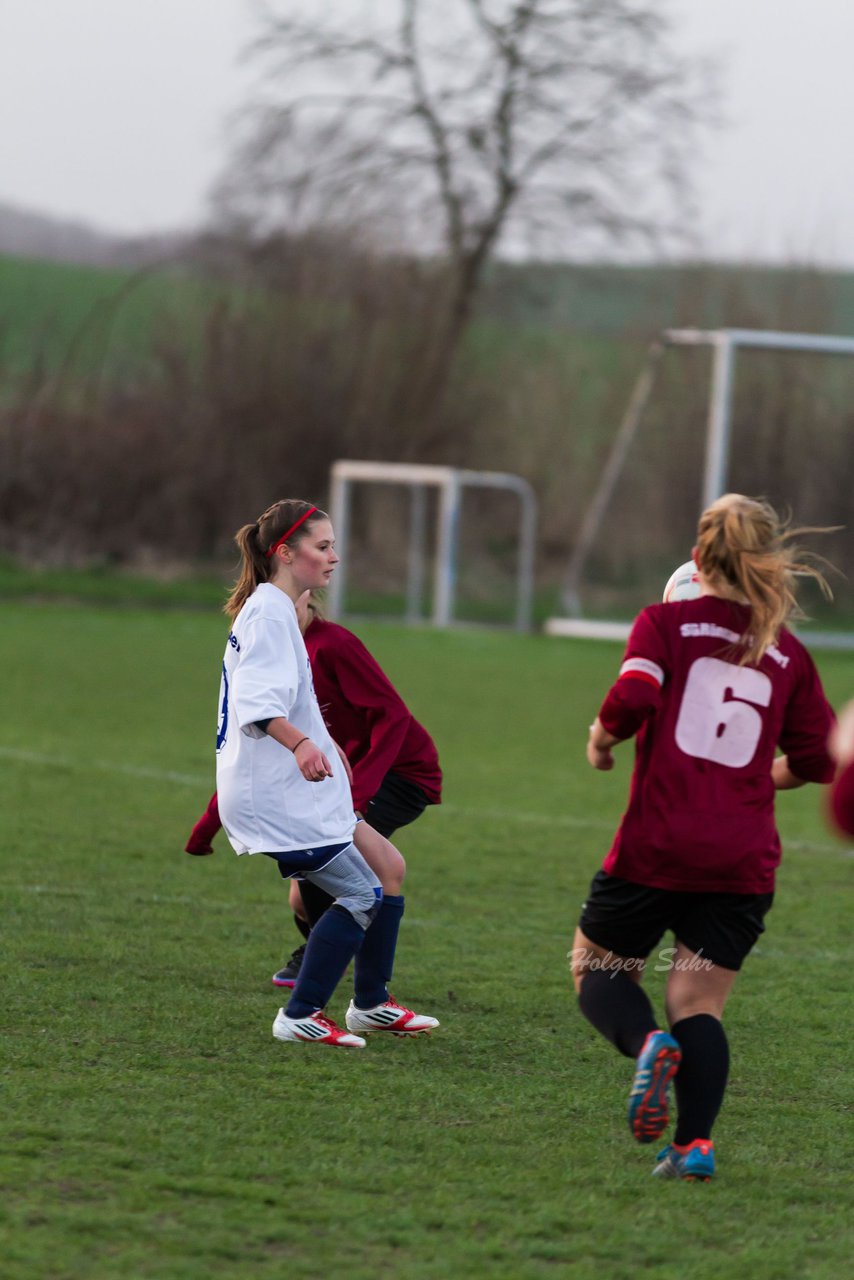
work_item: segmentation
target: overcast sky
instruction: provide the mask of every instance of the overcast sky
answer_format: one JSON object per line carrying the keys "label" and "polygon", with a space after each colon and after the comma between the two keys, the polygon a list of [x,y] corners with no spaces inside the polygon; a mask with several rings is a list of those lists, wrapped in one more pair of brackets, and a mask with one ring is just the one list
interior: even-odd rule
{"label": "overcast sky", "polygon": [[[224,155],[223,128],[226,113],[245,97],[249,75],[237,65],[237,53],[251,31],[251,0],[0,0],[0,200],[127,234],[195,225],[204,217],[206,194]],[[703,242],[707,257],[839,265],[854,269],[854,166],[851,161],[851,99],[854,0],[669,0],[685,51],[722,55],[724,105],[730,124],[708,142],[695,176],[703,211]]]}

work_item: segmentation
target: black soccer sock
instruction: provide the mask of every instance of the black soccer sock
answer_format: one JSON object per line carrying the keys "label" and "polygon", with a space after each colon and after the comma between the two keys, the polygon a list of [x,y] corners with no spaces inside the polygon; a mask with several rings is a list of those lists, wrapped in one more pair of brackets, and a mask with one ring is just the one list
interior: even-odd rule
{"label": "black soccer sock", "polygon": [[335,899],[318,886],[307,880],[301,880],[298,885],[304,908],[310,927],[314,927],[325,912],[332,904]]}
{"label": "black soccer sock", "polygon": [[639,1054],[647,1035],[658,1027],[650,1000],[640,985],[620,971],[598,969],[587,972],[580,983],[579,1006],[586,1019],[625,1056],[635,1059]]}
{"label": "black soccer sock", "polygon": [[297,928],[301,935],[306,939],[309,937],[311,926],[305,919],[295,913],[294,914],[294,921]]}
{"label": "black soccer sock", "polygon": [[696,1139],[710,1139],[713,1125],[722,1104],[728,1076],[729,1058],[728,1042],[722,1023],[713,1015],[702,1013],[685,1018],[674,1024],[671,1030],[682,1051],[682,1060],[674,1081],[678,1113],[677,1125],[673,1140],[678,1146],[686,1145]]}

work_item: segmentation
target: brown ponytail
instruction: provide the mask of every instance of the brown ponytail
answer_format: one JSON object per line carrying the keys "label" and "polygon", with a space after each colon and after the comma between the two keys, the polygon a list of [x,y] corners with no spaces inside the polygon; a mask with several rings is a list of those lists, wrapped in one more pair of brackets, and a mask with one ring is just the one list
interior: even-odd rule
{"label": "brown ponytail", "polygon": [[293,537],[287,536],[286,545],[293,546],[307,533],[316,521],[328,519],[326,513],[303,500],[285,499],[274,503],[252,524],[245,525],[235,533],[235,542],[241,554],[240,573],[236,584],[224,606],[224,613],[233,620],[248,599],[259,585],[270,580],[273,562],[268,553],[293,528]]}
{"label": "brown ponytail", "polygon": [[819,529],[788,529],[767,502],[737,494],[726,494],[709,506],[700,517],[697,540],[697,563],[711,589],[724,596],[741,597],[752,607],[750,634],[743,636],[739,664],[758,663],[788,619],[801,616],[795,594],[794,577],[807,575],[815,579],[826,596],[831,597],[830,587],[813,561],[819,559],[793,545],[793,539],[803,534],[828,531]]}

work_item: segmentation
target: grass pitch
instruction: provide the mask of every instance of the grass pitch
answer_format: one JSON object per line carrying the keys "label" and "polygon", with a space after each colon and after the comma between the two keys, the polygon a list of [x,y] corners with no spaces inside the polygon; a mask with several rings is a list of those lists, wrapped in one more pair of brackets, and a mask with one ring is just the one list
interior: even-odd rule
{"label": "grass pitch", "polygon": [[[282,1277],[569,1277],[584,1280],[839,1277],[852,1254],[850,983],[851,850],[827,831],[817,788],[783,795],[778,806],[786,851],[768,931],[738,981],[727,1021],[734,1061],[729,1095],[715,1134],[721,1175],[712,1185],[660,1184],[648,1176],[655,1151],[632,1143],[623,1115],[631,1068],[586,1026],[571,997],[566,957],[580,902],[619,817],[631,766],[625,748],[613,775],[594,775],[584,761],[585,730],[620,659],[618,647],[469,631],[445,634],[368,625],[358,629],[440,745],[447,801],[398,837],[410,869],[395,994],[443,1022],[424,1042],[373,1039],[362,1053],[281,1045],[269,1033],[280,998],[268,979],[296,943],[283,883],[266,859],[236,859],[221,835],[213,858],[191,859],[181,846],[213,787],[213,736],[224,621],[211,614],[13,603],[4,609],[0,784],[4,816],[2,1076],[5,1139],[0,1156],[0,1243],[6,1280],[270,1280]],[[820,656],[829,696],[838,702],[854,692],[850,656]],[[343,983],[330,1008],[340,1018],[348,997]],[[650,974],[649,988],[659,1007],[663,974]]]}

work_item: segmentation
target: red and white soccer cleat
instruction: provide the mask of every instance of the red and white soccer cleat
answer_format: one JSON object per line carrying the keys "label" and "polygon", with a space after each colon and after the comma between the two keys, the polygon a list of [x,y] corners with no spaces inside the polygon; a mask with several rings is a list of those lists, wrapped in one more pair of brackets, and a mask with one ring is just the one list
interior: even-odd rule
{"label": "red and white soccer cleat", "polygon": [[273,1024],[272,1030],[274,1037],[281,1041],[313,1043],[349,1048],[364,1048],[367,1042],[362,1038],[344,1031],[319,1010],[305,1018],[292,1018],[287,1016],[285,1009],[281,1008]]}
{"label": "red and white soccer cleat", "polygon": [[364,1033],[379,1031],[388,1031],[398,1036],[413,1036],[424,1033],[428,1033],[440,1024],[437,1019],[424,1015],[419,1015],[408,1009],[400,1006],[391,997],[384,1003],[368,1010],[357,1009],[352,999],[345,1016],[346,1026],[350,1031]]}

